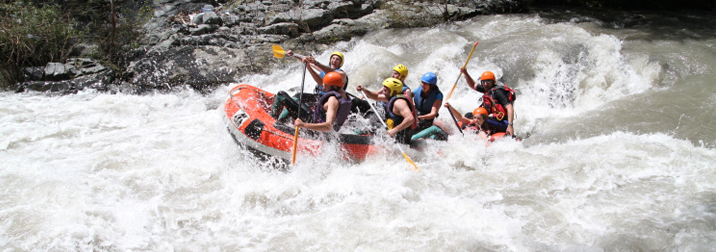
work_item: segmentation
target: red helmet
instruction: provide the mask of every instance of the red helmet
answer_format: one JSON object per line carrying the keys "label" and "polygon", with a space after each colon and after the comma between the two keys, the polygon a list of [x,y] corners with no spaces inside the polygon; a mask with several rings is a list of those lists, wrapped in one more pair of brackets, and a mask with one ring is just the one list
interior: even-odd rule
{"label": "red helmet", "polygon": [[323,82],[325,85],[332,86],[337,86],[341,89],[344,85],[343,80],[340,74],[335,71],[331,71],[331,72],[326,73],[323,78]]}

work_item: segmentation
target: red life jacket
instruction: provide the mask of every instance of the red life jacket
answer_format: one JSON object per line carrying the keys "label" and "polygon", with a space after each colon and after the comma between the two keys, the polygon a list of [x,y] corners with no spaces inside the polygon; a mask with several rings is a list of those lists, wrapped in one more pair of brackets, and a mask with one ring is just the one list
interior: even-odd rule
{"label": "red life jacket", "polygon": [[500,121],[506,119],[507,112],[503,105],[498,103],[494,98],[494,94],[495,90],[500,89],[505,90],[508,94],[508,100],[512,103],[516,99],[516,95],[514,90],[506,85],[494,88],[489,91],[485,92],[483,96],[483,106],[488,112],[492,117]]}

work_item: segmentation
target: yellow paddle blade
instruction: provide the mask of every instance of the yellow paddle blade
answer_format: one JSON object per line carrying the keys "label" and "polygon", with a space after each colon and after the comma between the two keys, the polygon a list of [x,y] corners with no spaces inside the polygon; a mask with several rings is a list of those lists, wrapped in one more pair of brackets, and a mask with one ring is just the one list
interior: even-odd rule
{"label": "yellow paddle blade", "polygon": [[284,57],[286,52],[285,52],[283,48],[277,45],[273,45],[272,47],[274,56],[277,58],[282,58]]}
{"label": "yellow paddle blade", "polygon": [[299,131],[299,127],[297,126],[296,125],[295,132],[293,145],[292,156],[292,165],[295,165],[296,160],[297,148],[298,139]]}
{"label": "yellow paddle blade", "polygon": [[414,168],[414,170],[418,170],[419,172],[419,170],[416,164],[409,158],[405,152],[402,153],[402,154],[405,158]]}

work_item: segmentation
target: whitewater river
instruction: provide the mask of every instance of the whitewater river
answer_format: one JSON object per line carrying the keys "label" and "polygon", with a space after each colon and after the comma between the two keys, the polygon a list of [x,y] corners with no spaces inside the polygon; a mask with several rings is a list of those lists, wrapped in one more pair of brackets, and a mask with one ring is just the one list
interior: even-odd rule
{"label": "whitewater river", "polygon": [[[453,135],[448,142],[431,142],[424,152],[407,151],[421,170],[412,171],[397,149],[359,163],[336,162],[333,155],[318,159],[299,154],[297,164],[288,172],[276,171],[235,144],[223,122],[221,106],[231,87],[245,82],[273,92],[299,88],[302,68],[298,60],[282,59],[284,66],[268,75],[246,76],[205,96],[192,91],[136,96],[85,91],[72,95],[60,96],[37,93],[1,93],[0,103],[0,251],[711,251],[716,250],[716,34],[713,16],[600,13],[588,16],[568,11],[533,14],[476,17],[468,21],[428,28],[378,31],[340,44],[315,56],[325,63],[333,49],[345,52],[351,92],[358,83],[376,91],[396,63],[406,64],[410,71],[406,84],[416,89],[421,74],[434,70],[444,94],[450,90],[475,40],[480,42],[467,68],[475,78],[488,69],[517,91],[515,130],[525,141],[504,140],[487,147],[473,135]],[[462,113],[475,109],[480,96],[461,80],[450,102]],[[438,120],[451,123],[446,109]],[[306,89],[315,87],[311,79],[306,80]]]}

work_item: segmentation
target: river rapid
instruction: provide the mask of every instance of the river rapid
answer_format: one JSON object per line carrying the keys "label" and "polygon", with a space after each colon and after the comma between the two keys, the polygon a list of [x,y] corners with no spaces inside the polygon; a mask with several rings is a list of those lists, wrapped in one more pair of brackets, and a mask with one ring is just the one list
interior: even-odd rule
{"label": "river rapid", "polygon": [[[375,91],[397,63],[405,64],[410,71],[406,84],[416,89],[421,75],[429,70],[438,74],[438,86],[446,95],[455,82],[475,40],[480,42],[467,68],[474,78],[487,70],[495,72],[499,82],[517,89],[515,131],[524,141],[500,140],[488,147],[473,135],[452,135],[448,142],[430,142],[424,151],[407,150],[421,171],[413,171],[397,149],[362,162],[337,162],[334,153],[318,159],[299,154],[297,164],[288,172],[277,171],[236,144],[225,128],[221,107],[230,88],[243,82],[271,91],[300,89],[302,66],[297,60],[282,59],[283,67],[265,75],[249,75],[206,96],[189,90],[138,96],[87,91],[63,96],[34,93],[0,93],[0,247],[2,251],[713,251],[716,247],[716,84],[716,25],[712,16],[693,14],[631,14],[618,12],[586,13],[562,10],[516,15],[481,16],[467,21],[426,28],[380,30],[339,44],[315,57],[325,63],[333,49],[344,52],[351,93],[359,83]],[[462,77],[450,102],[464,114],[479,105],[480,94],[468,88]],[[443,107],[439,120],[450,126],[451,119]],[[311,91],[315,83],[307,77],[306,89]]]}

